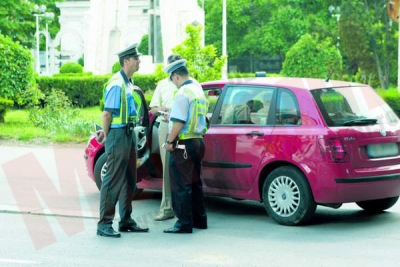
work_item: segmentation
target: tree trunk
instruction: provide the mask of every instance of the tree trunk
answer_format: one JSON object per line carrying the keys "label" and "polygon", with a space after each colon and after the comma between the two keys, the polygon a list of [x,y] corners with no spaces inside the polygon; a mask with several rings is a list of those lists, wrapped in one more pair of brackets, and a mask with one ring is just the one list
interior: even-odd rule
{"label": "tree trunk", "polygon": [[380,83],[381,88],[385,88],[384,77],[383,73],[382,72],[382,68],[380,59],[377,47],[376,42],[373,36],[370,36],[372,50],[374,55],[374,59],[377,70]]}

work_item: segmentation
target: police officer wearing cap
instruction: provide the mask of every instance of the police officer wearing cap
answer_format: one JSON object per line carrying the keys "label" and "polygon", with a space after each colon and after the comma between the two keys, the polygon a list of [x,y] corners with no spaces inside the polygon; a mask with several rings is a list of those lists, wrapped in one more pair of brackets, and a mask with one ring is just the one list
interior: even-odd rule
{"label": "police officer wearing cap", "polygon": [[[158,115],[157,122],[159,123],[158,130],[158,140],[160,145],[166,141],[168,130],[168,114],[164,115],[160,112],[165,112],[169,113],[172,107],[173,100],[174,96],[178,89],[177,88],[168,77],[159,82],[155,90],[149,105],[153,114]],[[161,148],[160,152],[163,168],[163,176],[162,197],[159,214],[155,216],[154,220],[159,221],[170,219],[175,217],[174,216],[172,205],[172,199],[170,185],[170,179],[168,163],[169,159],[169,153],[167,153],[165,149]],[[183,58],[179,55],[171,54],[166,61],[170,64]]]}
{"label": "police officer wearing cap", "polygon": [[137,43],[118,53],[121,70],[112,76],[109,81],[105,84],[104,95],[104,109],[102,117],[102,124],[103,130],[98,139],[105,143],[105,152],[107,155],[107,168],[103,180],[100,192],[100,218],[97,228],[97,235],[108,237],[112,237],[119,238],[121,235],[113,229],[112,224],[115,214],[115,207],[117,202],[119,202],[119,212],[120,216],[119,229],[120,232],[148,232],[148,228],[141,228],[137,224],[131,217],[132,209],[131,205],[133,193],[136,189],[136,150],[133,129],[137,121],[140,105],[140,96],[135,92],[132,77],[133,73],[138,71],[140,62],[139,56],[141,55],[137,50]]}
{"label": "police officer wearing cap", "polygon": [[164,230],[164,233],[192,233],[192,228],[207,229],[207,218],[201,179],[201,162],[205,153],[205,146],[203,137],[207,129],[206,118],[206,114],[208,107],[208,102],[204,94],[202,87],[196,82],[190,79],[188,70],[186,66],[186,60],[182,59],[174,62],[164,68],[165,72],[169,73],[169,77],[178,89],[174,99],[170,115],[169,130],[169,135],[163,147],[170,152],[170,158],[169,162],[171,181],[172,202],[174,213],[178,219],[174,226],[168,229]]}

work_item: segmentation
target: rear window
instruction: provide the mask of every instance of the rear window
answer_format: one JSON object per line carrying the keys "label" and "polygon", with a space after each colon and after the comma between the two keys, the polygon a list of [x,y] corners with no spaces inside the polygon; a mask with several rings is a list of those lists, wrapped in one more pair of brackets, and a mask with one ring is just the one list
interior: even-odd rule
{"label": "rear window", "polygon": [[321,112],[326,123],[329,127],[356,126],[362,126],[378,124],[390,124],[398,122],[398,118],[388,105],[384,101],[371,87],[366,86],[364,87],[354,87],[332,88],[328,88],[312,90],[311,92]]}

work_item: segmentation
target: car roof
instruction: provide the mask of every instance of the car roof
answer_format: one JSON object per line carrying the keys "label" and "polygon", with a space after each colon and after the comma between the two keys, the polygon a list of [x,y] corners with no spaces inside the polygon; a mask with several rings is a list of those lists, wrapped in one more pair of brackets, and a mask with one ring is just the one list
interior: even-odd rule
{"label": "car roof", "polygon": [[369,85],[345,81],[332,80],[326,81],[325,79],[307,78],[281,77],[254,77],[252,78],[236,78],[232,79],[220,80],[205,82],[201,83],[202,86],[217,86],[221,88],[227,84],[234,84],[239,85],[241,84],[252,85],[275,86],[292,88],[296,88],[308,90],[336,87],[344,87],[365,86]]}

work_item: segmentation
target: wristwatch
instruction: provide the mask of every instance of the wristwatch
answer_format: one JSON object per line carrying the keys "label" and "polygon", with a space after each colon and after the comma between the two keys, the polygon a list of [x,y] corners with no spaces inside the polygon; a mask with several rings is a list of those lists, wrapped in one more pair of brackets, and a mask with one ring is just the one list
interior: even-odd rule
{"label": "wristwatch", "polygon": [[173,141],[168,141],[167,139],[166,144],[169,144],[167,145],[173,144]]}

